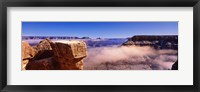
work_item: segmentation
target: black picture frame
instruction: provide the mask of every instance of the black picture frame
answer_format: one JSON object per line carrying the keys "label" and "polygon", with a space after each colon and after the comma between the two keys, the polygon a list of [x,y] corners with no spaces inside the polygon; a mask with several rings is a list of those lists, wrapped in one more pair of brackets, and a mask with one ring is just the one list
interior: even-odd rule
{"label": "black picture frame", "polygon": [[[200,0],[4,0],[0,1],[0,36],[0,90],[3,92],[25,92],[46,91],[54,91],[52,92],[57,91],[56,92],[60,91],[79,92],[84,91],[91,92],[95,91],[98,92],[102,91],[107,92],[113,91],[118,92],[200,92],[199,77],[200,79],[199,70],[200,72],[199,59],[199,48],[200,44],[199,40],[200,30]],[[193,67],[194,65],[193,72],[193,84],[195,85],[117,85],[119,86],[111,85],[86,85],[88,86],[79,85],[75,86],[71,85],[62,86],[58,85],[54,85],[50,86],[46,85],[38,86],[40,85],[7,85],[7,7],[70,7],[68,6],[73,7],[107,7],[193,7],[193,41],[193,51],[194,58],[193,63],[194,61]]]}

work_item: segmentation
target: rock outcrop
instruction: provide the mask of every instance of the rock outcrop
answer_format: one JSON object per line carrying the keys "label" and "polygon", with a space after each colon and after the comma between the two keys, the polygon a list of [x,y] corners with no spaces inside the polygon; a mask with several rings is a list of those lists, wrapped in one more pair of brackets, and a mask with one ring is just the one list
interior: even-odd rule
{"label": "rock outcrop", "polygon": [[41,41],[38,45],[33,47],[35,49],[36,53],[36,54],[32,59],[32,61],[35,60],[43,59],[46,58],[54,56],[53,55],[53,51],[50,44],[52,42],[48,39],[45,39]]}
{"label": "rock outcrop", "polygon": [[178,59],[172,66],[171,70],[178,70]]}
{"label": "rock outcrop", "polygon": [[134,45],[138,46],[136,45],[141,46],[150,46],[155,48],[156,49],[173,49],[177,50],[178,48],[178,36],[176,35],[171,35],[161,36],[163,35],[159,36],[154,35],[156,36],[151,35],[153,36],[144,36],[140,35],[142,36],[132,36],[134,37],[127,39],[129,40],[121,45],[125,46]]}
{"label": "rock outcrop", "polygon": [[26,69],[27,70],[55,70],[59,69],[59,63],[52,57],[48,57],[50,58],[46,58],[32,61],[27,64]]}
{"label": "rock outcrop", "polygon": [[49,39],[45,39],[41,41],[38,45],[33,48],[37,50],[35,51],[39,51],[37,52],[44,50],[52,50],[51,45],[50,46],[51,41]]}
{"label": "rock outcrop", "polygon": [[[86,56],[86,46],[85,42],[79,41],[57,41],[53,42],[48,39],[46,39],[42,41],[36,46],[34,48],[29,45],[30,49],[34,51],[34,55],[31,56],[28,60],[29,60],[28,64],[24,67],[24,69],[31,70],[82,70],[83,68],[83,58],[87,57]],[[25,52],[25,56],[27,54],[28,57],[29,53],[26,53]],[[23,51],[26,51],[26,49],[23,49]],[[24,48],[24,45],[21,46]]]}
{"label": "rock outcrop", "polygon": [[31,59],[35,56],[36,52],[34,48],[30,46],[28,42],[22,41],[22,70],[25,70],[26,65],[28,64],[30,59]]}
{"label": "rock outcrop", "polygon": [[71,69],[75,70],[79,69],[83,69],[83,58],[87,57],[86,56],[86,46],[85,42],[81,41],[55,41],[57,42],[52,42],[51,44],[54,54],[54,58],[59,62],[61,66],[59,67],[62,69]]}

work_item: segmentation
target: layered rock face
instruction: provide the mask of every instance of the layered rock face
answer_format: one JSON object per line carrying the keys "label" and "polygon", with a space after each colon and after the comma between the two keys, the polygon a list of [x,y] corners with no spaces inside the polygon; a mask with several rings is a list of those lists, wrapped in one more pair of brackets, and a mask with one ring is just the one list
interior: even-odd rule
{"label": "layered rock face", "polygon": [[[27,65],[24,69],[31,70],[79,70],[83,69],[83,58],[87,57],[86,56],[86,45],[84,42],[80,41],[59,41],[53,42],[48,39],[46,39],[42,41],[36,46],[34,47],[28,46],[31,47],[33,49],[35,54],[31,57],[30,56],[29,61]],[[25,52],[26,50],[27,49],[23,49],[22,52]],[[22,45],[23,48],[26,46]]]}
{"label": "layered rock face", "polygon": [[131,38],[129,38],[129,40],[121,45],[127,46],[130,45],[146,46],[150,46],[155,48],[156,49],[173,49],[177,50],[178,48],[178,36],[176,35],[156,36],[157,35],[153,36],[144,36],[140,35],[142,36],[134,36]]}

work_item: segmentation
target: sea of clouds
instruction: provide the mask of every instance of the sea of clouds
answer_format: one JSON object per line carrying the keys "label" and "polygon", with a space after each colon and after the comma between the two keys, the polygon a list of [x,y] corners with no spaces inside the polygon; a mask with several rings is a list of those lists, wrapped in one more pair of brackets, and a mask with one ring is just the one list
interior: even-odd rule
{"label": "sea of clouds", "polygon": [[176,61],[177,61],[177,50],[157,50],[153,48],[146,46],[124,46],[118,47],[114,46],[112,47],[104,47],[92,48],[88,49],[88,54],[86,58],[84,60],[84,69],[89,70],[87,69],[106,70],[149,70],[167,70],[171,69],[172,64]]}

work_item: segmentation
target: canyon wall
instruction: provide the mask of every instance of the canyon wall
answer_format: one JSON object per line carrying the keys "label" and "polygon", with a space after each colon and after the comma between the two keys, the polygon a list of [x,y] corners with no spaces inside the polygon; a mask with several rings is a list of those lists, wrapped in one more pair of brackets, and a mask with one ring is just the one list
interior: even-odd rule
{"label": "canyon wall", "polygon": [[146,36],[141,35],[135,36],[134,36],[128,39],[129,40],[121,45],[127,46],[129,45],[144,46],[150,46],[156,49],[171,49],[178,50],[178,36],[176,35],[154,35],[156,36],[152,35],[153,36],[149,35]]}

